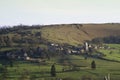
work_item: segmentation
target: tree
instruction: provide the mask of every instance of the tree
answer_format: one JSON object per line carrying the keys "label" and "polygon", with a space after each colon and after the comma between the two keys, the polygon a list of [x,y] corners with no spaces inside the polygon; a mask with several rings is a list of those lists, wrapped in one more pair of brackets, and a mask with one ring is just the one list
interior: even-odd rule
{"label": "tree", "polygon": [[56,76],[56,71],[54,63],[51,67],[51,76],[54,77]]}
{"label": "tree", "polygon": [[96,69],[96,64],[94,60],[91,62],[91,67],[92,69]]}
{"label": "tree", "polygon": [[12,39],[8,36],[4,36],[3,39],[4,37],[4,42],[5,42],[7,47],[11,47],[13,42],[12,43]]}
{"label": "tree", "polygon": [[2,36],[0,36],[0,47],[6,46],[6,44],[4,40],[4,37]]}

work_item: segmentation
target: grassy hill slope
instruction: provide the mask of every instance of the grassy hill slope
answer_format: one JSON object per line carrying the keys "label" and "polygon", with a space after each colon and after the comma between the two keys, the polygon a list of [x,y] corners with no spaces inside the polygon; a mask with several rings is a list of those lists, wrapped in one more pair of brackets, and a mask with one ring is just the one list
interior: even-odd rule
{"label": "grassy hill slope", "polygon": [[21,26],[10,28],[10,31],[9,31],[5,29],[5,31],[0,30],[3,32],[7,32],[4,34],[5,33],[1,34],[0,35],[0,36],[7,35],[13,39],[13,38],[17,40],[18,42],[21,41],[25,42],[25,40],[32,40],[32,42],[38,41],[37,42],[41,41],[40,40],[40,37],[44,40],[51,42],[58,43],[67,43],[73,45],[81,44],[87,40],[89,40],[93,39],[97,37],[116,36],[120,36],[120,24],[62,24],[58,25],[49,25],[39,26],[39,25],[35,27],[36,26],[26,26],[28,27]]}
{"label": "grassy hill slope", "polygon": [[64,25],[54,25],[48,26],[44,28],[43,27],[41,31],[42,33],[42,37],[48,40],[49,41],[61,43],[67,43],[72,44],[74,45],[83,43],[86,40],[90,40],[97,37],[104,37],[109,36],[113,35],[111,36],[116,36],[120,35],[120,24],[82,24],[84,25],[78,24],[68,24]]}

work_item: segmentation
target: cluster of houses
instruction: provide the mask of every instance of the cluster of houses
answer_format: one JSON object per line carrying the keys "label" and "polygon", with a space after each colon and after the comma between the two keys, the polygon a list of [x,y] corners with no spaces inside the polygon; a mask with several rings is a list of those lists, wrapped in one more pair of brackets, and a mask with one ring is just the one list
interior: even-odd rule
{"label": "cluster of houses", "polygon": [[[102,46],[94,46],[90,44],[87,42],[85,42],[84,45],[76,47],[77,46],[67,45],[68,44],[64,45],[60,45],[55,43],[51,43],[47,45],[48,49],[47,48],[48,53],[51,52],[51,53],[60,54],[66,54],[75,55],[90,54],[94,51],[93,50],[101,48],[106,48]],[[36,58],[34,57],[36,53],[32,52],[32,57],[31,55],[30,57],[31,53],[23,51],[21,53],[19,52],[14,53],[10,52],[7,52],[6,55],[11,58],[14,58],[20,60],[28,60],[41,62],[43,60],[40,58]],[[40,57],[41,52],[43,55],[45,51],[43,50],[39,47],[38,47],[36,52],[39,54]],[[107,48],[109,48],[108,46]]]}
{"label": "cluster of houses", "polygon": [[67,45],[63,45],[63,46],[56,44],[52,44],[54,43],[50,44],[49,49],[51,51],[57,52],[58,51],[65,54],[82,54],[88,52],[90,52],[91,51],[93,47],[89,44],[86,42],[85,41],[84,45],[76,47],[77,46]]}

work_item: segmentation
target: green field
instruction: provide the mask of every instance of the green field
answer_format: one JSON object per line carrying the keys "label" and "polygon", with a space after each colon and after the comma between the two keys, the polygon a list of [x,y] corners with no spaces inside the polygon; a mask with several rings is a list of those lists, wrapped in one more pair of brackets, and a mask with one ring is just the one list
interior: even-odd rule
{"label": "green field", "polygon": [[[21,80],[22,77],[22,80],[57,80],[58,78],[62,78],[64,80],[82,80],[82,78],[91,78],[91,80],[103,80],[104,76],[107,76],[105,75],[110,74],[111,76],[111,80],[119,80],[120,78],[120,63],[116,62],[107,61],[98,59],[88,58],[86,61],[83,56],[70,55],[66,55],[65,57],[64,55],[64,59],[63,57],[58,57],[50,59],[52,60],[47,61],[43,64],[39,63],[32,63],[25,61],[20,61],[15,64],[14,67],[7,67],[8,71],[7,75],[7,79],[5,80]],[[54,62],[55,63],[57,75],[56,77],[51,77],[50,74],[50,70],[51,66]],[[90,65],[93,59],[94,60],[95,60],[97,67],[95,70],[91,69]],[[75,69],[71,70],[70,71],[71,66],[74,66],[72,65],[76,65]],[[63,66],[66,70],[67,71],[62,71]],[[63,61],[63,62],[58,61],[60,60],[63,59]]]}
{"label": "green field", "polygon": [[120,45],[118,44],[106,44],[111,48],[109,49],[104,49],[98,50],[101,52],[107,56],[103,56],[105,57],[103,58],[116,61],[120,61]]}
{"label": "green field", "polygon": [[[110,74],[111,80],[119,80],[120,78],[120,57],[120,51],[119,49],[120,45],[118,44],[106,44],[112,48],[110,49],[100,49],[99,51],[105,54],[107,56],[103,57],[107,60],[105,60],[94,58],[88,57],[86,61],[84,58],[84,56],[80,55],[63,55],[54,57],[49,60],[46,60],[46,62],[37,63],[28,61],[15,61],[14,65],[13,67],[7,66],[7,73],[5,75],[7,76],[5,80],[57,80],[61,78],[61,79],[66,80],[83,80],[89,78],[91,80],[103,80],[104,76],[108,76],[106,75]],[[51,65],[54,64],[55,64],[57,77],[51,77],[50,73]],[[94,60],[96,63],[96,68],[95,70],[91,69],[91,62]],[[3,76],[1,72],[0,76],[0,80],[1,79],[3,80]],[[112,52],[112,53],[109,52],[113,51]],[[63,70],[64,68],[64,72]],[[116,61],[118,62],[115,62]]]}

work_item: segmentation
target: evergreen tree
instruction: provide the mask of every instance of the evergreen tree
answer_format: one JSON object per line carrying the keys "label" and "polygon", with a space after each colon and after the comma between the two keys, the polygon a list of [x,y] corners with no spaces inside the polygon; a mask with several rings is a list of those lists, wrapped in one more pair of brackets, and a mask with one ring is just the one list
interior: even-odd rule
{"label": "evergreen tree", "polygon": [[91,64],[91,68],[94,69],[96,69],[96,64],[94,60],[93,60]]}
{"label": "evergreen tree", "polygon": [[56,71],[54,63],[51,67],[51,76],[54,77],[56,76]]}

